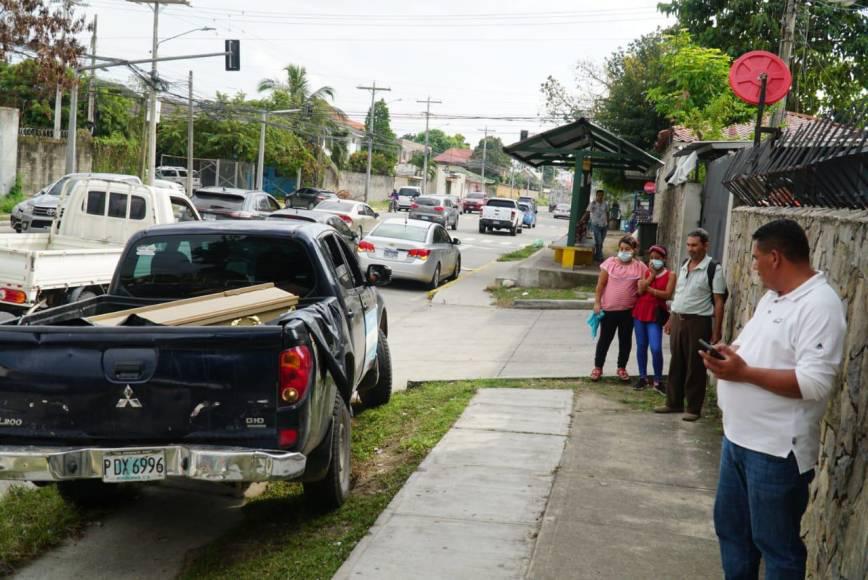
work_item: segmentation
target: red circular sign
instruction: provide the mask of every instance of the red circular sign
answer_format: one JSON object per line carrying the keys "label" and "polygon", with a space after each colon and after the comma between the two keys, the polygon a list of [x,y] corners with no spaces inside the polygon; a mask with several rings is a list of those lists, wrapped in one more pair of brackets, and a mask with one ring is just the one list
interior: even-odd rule
{"label": "red circular sign", "polygon": [[767,73],[766,104],[774,103],[784,98],[790,89],[792,81],[791,73],[784,62],[775,54],[765,51],[751,51],[741,56],[732,64],[729,74],[729,83],[732,89],[739,98],[748,103],[754,105],[759,104],[761,85],[760,74]]}

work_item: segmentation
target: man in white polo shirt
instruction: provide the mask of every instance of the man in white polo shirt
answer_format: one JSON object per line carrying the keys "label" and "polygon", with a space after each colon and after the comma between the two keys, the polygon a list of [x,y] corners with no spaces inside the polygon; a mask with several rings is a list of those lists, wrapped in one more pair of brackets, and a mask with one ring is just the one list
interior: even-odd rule
{"label": "man in white polo shirt", "polygon": [[718,377],[718,403],[723,412],[724,434],[714,517],[726,579],[757,579],[761,557],[765,562],[766,578],[804,578],[807,552],[800,536],[800,523],[808,501],[808,488],[818,456],[820,423],[841,362],[846,327],[843,304],[822,273],[812,270],[807,238],[801,227],[793,220],[777,220],[760,227],[753,235],[754,268],[769,291],[762,297],[753,316],[732,345],[716,345],[724,360],[701,353],[706,367]]}

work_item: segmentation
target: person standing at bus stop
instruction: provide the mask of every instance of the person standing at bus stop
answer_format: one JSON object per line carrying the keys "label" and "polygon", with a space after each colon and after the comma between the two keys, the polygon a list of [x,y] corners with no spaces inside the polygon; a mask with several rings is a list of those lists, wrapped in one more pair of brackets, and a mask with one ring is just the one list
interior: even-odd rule
{"label": "person standing at bus stop", "polygon": [[591,231],[594,239],[594,252],[593,259],[597,262],[601,263],[604,261],[603,248],[607,233],[609,208],[608,203],[604,201],[605,191],[599,188],[596,192],[595,200],[591,201],[582,219],[589,219]]}

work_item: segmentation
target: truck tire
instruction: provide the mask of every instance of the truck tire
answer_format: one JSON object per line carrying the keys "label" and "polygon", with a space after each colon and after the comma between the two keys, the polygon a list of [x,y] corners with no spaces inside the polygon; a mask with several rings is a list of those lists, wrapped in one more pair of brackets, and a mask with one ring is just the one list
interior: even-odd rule
{"label": "truck tire", "polygon": [[377,383],[373,387],[363,392],[359,390],[359,396],[364,406],[370,408],[381,406],[389,402],[392,391],[392,369],[390,351],[386,335],[380,330],[378,331],[377,362],[379,374]]}
{"label": "truck tire", "polygon": [[480,234],[484,234],[485,232],[485,227],[481,224],[479,224],[478,229],[478,230]]}
{"label": "truck tire", "polygon": [[517,231],[516,227],[514,226],[512,227],[509,229],[510,236],[515,236]]}
{"label": "truck tire", "polygon": [[332,417],[331,434],[332,446],[330,463],[325,476],[322,480],[313,482],[303,482],[303,488],[305,497],[314,507],[325,511],[329,511],[339,508],[349,495],[350,487],[351,465],[350,439],[351,435],[351,420],[349,412],[343,398],[337,393]]}
{"label": "truck tire", "polygon": [[84,479],[59,482],[56,485],[59,494],[63,499],[77,507],[87,509],[109,506],[117,502],[126,495],[129,490],[129,484],[113,484],[94,479]]}

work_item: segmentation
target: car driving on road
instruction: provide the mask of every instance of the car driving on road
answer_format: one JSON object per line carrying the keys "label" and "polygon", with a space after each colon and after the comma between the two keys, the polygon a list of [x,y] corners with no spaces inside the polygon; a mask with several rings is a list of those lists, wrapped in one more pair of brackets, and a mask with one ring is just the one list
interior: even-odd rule
{"label": "car driving on road", "polygon": [[518,233],[522,233],[523,219],[523,212],[518,206],[516,200],[505,198],[491,198],[486,203],[482,211],[479,222],[479,233],[485,233],[489,231],[505,229],[509,231],[510,235],[514,236]]}
{"label": "car driving on road", "polygon": [[520,209],[524,212],[523,217],[523,227],[532,228],[536,228],[536,223],[537,217],[536,213],[533,209],[529,204],[523,202],[519,202],[518,205]]}
{"label": "car driving on road", "polygon": [[360,237],[362,237],[372,230],[379,220],[379,213],[375,212],[368,204],[359,201],[334,199],[325,201],[316,206],[316,211],[328,212],[336,215],[346,223],[354,232],[358,232]]}
{"label": "car driving on road", "polygon": [[567,203],[558,203],[555,207],[553,213],[553,217],[559,219],[570,219],[571,205]]}
{"label": "car driving on road", "polygon": [[470,192],[465,196],[463,203],[463,213],[469,213],[477,211],[481,212],[483,207],[485,204],[485,194],[482,192]]}
{"label": "car driving on road", "polygon": [[233,219],[244,220],[262,219],[281,208],[277,200],[266,192],[222,187],[206,187],[194,191],[191,199],[204,220],[208,221]]}
{"label": "car driving on road", "polygon": [[451,238],[445,228],[439,224],[418,220],[392,218],[384,221],[359,243],[358,250],[360,264],[364,270],[373,265],[382,265],[390,268],[393,278],[424,282],[432,289],[437,288],[444,279],[455,279],[460,275],[461,267],[460,240]]}
{"label": "car driving on road", "polygon": [[409,218],[438,223],[453,230],[457,230],[459,217],[459,210],[452,200],[447,196],[418,196],[410,207]]}
{"label": "car driving on road", "polygon": [[408,212],[414,200],[421,195],[421,188],[412,186],[404,186],[399,189],[397,193],[398,193],[397,207],[398,211],[404,210]]}

